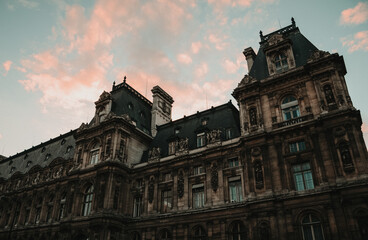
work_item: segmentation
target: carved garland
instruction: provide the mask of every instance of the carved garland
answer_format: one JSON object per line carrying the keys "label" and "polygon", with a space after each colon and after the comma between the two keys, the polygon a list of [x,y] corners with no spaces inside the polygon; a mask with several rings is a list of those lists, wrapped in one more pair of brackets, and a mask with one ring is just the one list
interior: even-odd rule
{"label": "carved garland", "polygon": [[216,192],[218,188],[218,176],[217,165],[215,164],[214,163],[211,169],[211,186],[213,190],[214,191]]}
{"label": "carved garland", "polygon": [[152,203],[153,202],[154,194],[154,181],[152,177],[149,182],[148,189],[148,197],[149,203]]}
{"label": "carved garland", "polygon": [[183,173],[184,172],[180,171],[178,177],[178,194],[179,198],[182,198],[184,195],[184,178]]}

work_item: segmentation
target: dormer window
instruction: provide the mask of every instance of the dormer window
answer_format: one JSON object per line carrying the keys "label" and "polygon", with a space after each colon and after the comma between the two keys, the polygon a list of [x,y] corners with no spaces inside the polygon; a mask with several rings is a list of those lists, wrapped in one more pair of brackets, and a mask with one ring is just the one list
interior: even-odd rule
{"label": "dormer window", "polygon": [[286,96],[283,100],[281,106],[283,117],[284,120],[288,120],[299,117],[300,115],[299,107],[297,99],[294,96],[290,95],[288,96]]}
{"label": "dormer window", "polygon": [[92,148],[90,152],[90,163],[91,165],[94,164],[98,163],[99,159],[100,149],[100,145],[99,143],[95,143]]}
{"label": "dormer window", "polygon": [[170,142],[169,143],[168,150],[168,154],[171,155],[175,154],[176,146],[176,142],[174,141]]}
{"label": "dormer window", "polygon": [[286,55],[283,53],[279,53],[281,54],[277,54],[274,59],[275,64],[276,72],[279,73],[283,72],[289,69],[289,67]]}
{"label": "dormer window", "polygon": [[205,146],[205,133],[199,133],[201,134],[197,134],[197,147],[201,147]]}

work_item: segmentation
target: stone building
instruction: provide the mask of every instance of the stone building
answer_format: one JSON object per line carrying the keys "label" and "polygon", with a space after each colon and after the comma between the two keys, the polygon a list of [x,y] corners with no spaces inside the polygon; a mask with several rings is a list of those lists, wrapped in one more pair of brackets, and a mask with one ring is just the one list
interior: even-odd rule
{"label": "stone building", "polygon": [[121,83],[113,86],[111,92],[103,92],[95,104],[95,117],[88,123],[83,123],[79,128],[0,161],[0,239],[91,239],[188,239],[274,240],[279,239],[323,240],[334,239],[368,239],[368,177],[367,150],[362,136],[360,112],[354,108],[344,78],[346,71],[343,57],[319,50],[302,35],[292,18],[292,24],[267,35],[260,34],[260,46],[257,55],[251,47],[244,50],[249,71],[234,90],[233,95],[239,105],[239,111],[231,102],[173,121],[171,117],[173,98],[158,86],[152,88],[153,102],[149,101],[127,83],[126,79]]}

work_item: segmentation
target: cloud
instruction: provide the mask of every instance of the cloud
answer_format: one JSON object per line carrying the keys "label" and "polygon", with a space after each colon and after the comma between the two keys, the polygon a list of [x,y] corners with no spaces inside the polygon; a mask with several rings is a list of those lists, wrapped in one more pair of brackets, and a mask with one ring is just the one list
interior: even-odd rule
{"label": "cloud", "polygon": [[3,137],[1,133],[0,132],[0,141]]}
{"label": "cloud", "polygon": [[36,8],[39,4],[39,3],[28,0],[18,0],[18,1],[23,7],[30,8]]}
{"label": "cloud", "polygon": [[4,70],[5,68],[5,73],[2,75],[6,76],[11,67],[11,66],[13,62],[9,60],[8,60],[3,63]]}
{"label": "cloud", "polygon": [[195,74],[197,78],[203,78],[208,72],[208,64],[206,63],[201,63],[195,70]]}
{"label": "cloud", "polygon": [[218,50],[222,50],[229,44],[225,42],[225,40],[227,37],[226,35],[221,37],[218,36],[214,34],[210,34],[208,37],[209,42],[213,43],[214,44],[216,49]]}
{"label": "cloud", "polygon": [[189,55],[185,54],[178,54],[177,57],[177,61],[184,64],[188,64],[192,63],[192,59]]}
{"label": "cloud", "polygon": [[198,41],[199,42],[192,42],[191,47],[192,53],[197,54],[200,50],[202,47],[202,43]]}
{"label": "cloud", "polygon": [[341,24],[360,24],[365,22],[368,18],[368,4],[363,2],[359,2],[354,8],[351,8],[344,10],[341,12],[340,21]]}
{"label": "cloud", "polygon": [[348,47],[348,51],[351,53],[359,50],[368,51],[368,31],[363,31],[356,33],[353,37],[349,36],[350,37],[345,37],[341,39],[343,46],[344,46]]}

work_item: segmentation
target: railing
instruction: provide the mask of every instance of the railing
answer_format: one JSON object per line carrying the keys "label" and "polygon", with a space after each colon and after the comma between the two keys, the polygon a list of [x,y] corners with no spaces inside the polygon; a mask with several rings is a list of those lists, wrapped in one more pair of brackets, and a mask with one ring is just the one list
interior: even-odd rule
{"label": "railing", "polygon": [[296,124],[309,120],[313,118],[313,115],[311,114],[303,116],[296,118],[290,119],[282,122],[273,124],[273,128],[279,128]]}

